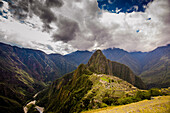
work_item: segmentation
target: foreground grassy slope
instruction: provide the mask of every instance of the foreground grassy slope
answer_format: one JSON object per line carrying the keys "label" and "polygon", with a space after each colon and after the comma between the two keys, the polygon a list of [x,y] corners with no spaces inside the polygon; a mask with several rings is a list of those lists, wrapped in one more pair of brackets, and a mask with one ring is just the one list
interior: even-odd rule
{"label": "foreground grassy slope", "polygon": [[81,113],[137,113],[135,112],[142,113],[170,113],[170,96],[163,96],[161,97],[156,97],[152,100],[145,100],[138,102],[126,105],[120,106],[112,106],[108,107],[95,110],[87,111]]}

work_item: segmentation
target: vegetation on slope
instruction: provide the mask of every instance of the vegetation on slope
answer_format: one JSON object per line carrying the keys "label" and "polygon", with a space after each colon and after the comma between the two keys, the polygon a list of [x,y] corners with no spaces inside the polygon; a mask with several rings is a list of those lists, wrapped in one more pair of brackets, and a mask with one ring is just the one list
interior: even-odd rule
{"label": "vegetation on slope", "polygon": [[41,51],[35,50],[16,47],[1,43],[0,44],[0,92],[0,96],[2,96],[8,98],[9,100],[13,100],[23,105],[27,102],[26,101],[30,100],[35,93],[43,89],[46,85],[46,83],[50,82],[55,79],[75,69],[75,66],[69,63],[65,60],[63,56],[58,54],[54,54],[48,55]]}
{"label": "vegetation on slope", "polygon": [[[170,48],[170,43],[169,45],[161,47],[159,47],[156,49],[152,51],[148,52],[128,52],[118,48],[112,48],[106,49],[102,51],[106,58],[111,60],[112,61],[120,62],[121,63],[126,65],[137,75],[139,75],[148,87],[148,88],[157,87],[159,88],[164,87],[169,87],[170,85],[170,79],[169,81],[170,75],[170,52],[169,54]],[[92,52],[88,52],[78,51],[75,52],[65,56],[65,58],[72,58],[69,60],[74,61],[75,64],[78,65],[81,63],[85,63],[85,65],[88,61],[88,60],[92,54]]]}
{"label": "vegetation on slope", "polygon": [[89,61],[87,65],[90,71],[97,73],[101,73],[109,75],[113,75],[118,77],[126,81],[127,81],[133,85],[139,88],[145,89],[146,88],[145,85],[140,78],[135,75],[134,74],[130,69],[130,68],[122,64],[108,60],[103,54],[101,50],[97,50],[92,56]]}
{"label": "vegetation on slope", "polygon": [[[66,113],[71,113],[76,111],[80,111],[83,109],[80,103],[80,102],[89,89],[90,90],[92,86],[92,82],[88,79],[90,77],[86,74],[90,74],[90,72],[89,71],[85,69],[85,65],[80,65],[77,70],[73,73],[68,74],[61,78],[57,80],[51,85],[49,90],[46,90],[43,92],[42,93],[46,92],[46,93],[45,97],[43,96],[42,95],[42,100],[40,99],[37,104],[41,106],[42,103],[45,103],[45,112],[56,112],[61,113],[59,112]],[[41,98],[41,93],[37,96],[37,98]],[[40,102],[43,101],[44,101],[45,99],[45,102]],[[45,91],[49,91],[47,92]]]}
{"label": "vegetation on slope", "polygon": [[83,113],[115,113],[113,112],[122,113],[128,113],[126,112],[133,113],[137,113],[135,112],[142,113],[169,113],[170,111],[170,96],[163,96],[161,97],[154,97],[154,99],[152,100],[144,100],[139,102],[126,105],[120,106],[112,106],[100,109],[93,110],[82,112]]}
{"label": "vegetation on slope", "polygon": [[3,96],[0,96],[0,112],[3,113],[14,113],[14,111],[17,111],[17,113],[23,113],[23,109],[21,108],[23,108],[21,104],[16,101],[12,99],[7,98]]}
{"label": "vegetation on slope", "polygon": [[[37,104],[40,106],[44,106],[45,108],[45,112],[67,113],[78,112],[89,109],[94,108],[99,108],[104,107],[108,105],[110,105],[114,102],[116,102],[120,98],[126,97],[130,95],[135,95],[138,89],[139,88],[137,88],[130,84],[131,83],[135,85],[140,85],[139,87],[144,88],[144,85],[142,81],[137,79],[136,78],[136,77],[130,69],[126,66],[122,64],[120,64],[116,62],[112,62],[105,57],[100,50],[97,50],[92,56],[89,61],[87,65],[81,64],[74,72],[67,74],[61,78],[54,81],[50,87],[42,92],[37,96]],[[112,97],[113,102],[107,103],[107,98],[109,101]],[[137,83],[140,83],[139,84],[135,84],[137,80],[138,80]],[[103,75],[107,74],[111,76]],[[122,79],[117,78],[119,77],[122,78]],[[126,80],[127,82],[123,81]]]}

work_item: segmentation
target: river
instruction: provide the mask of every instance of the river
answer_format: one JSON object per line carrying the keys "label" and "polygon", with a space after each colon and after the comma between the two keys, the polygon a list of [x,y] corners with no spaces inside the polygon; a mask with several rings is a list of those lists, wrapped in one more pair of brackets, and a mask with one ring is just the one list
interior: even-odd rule
{"label": "river", "polygon": [[[27,105],[28,107],[30,104],[34,104],[35,105],[36,101],[37,100],[34,100],[30,102],[25,106],[23,107],[24,113],[27,113],[28,111]],[[35,106],[35,107],[40,113],[43,113],[44,109],[44,107]],[[33,97],[35,99],[35,98],[38,94],[40,92],[36,93]]]}

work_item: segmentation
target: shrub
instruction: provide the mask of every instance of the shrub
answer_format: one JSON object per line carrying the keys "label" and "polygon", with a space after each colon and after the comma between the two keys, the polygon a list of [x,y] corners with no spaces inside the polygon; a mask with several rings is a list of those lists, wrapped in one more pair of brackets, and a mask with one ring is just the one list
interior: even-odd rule
{"label": "shrub", "polygon": [[117,100],[117,104],[119,105],[123,105],[131,103],[133,103],[135,99],[133,98],[135,97],[127,97],[125,98],[121,98]]}
{"label": "shrub", "polygon": [[112,98],[106,97],[104,97],[102,101],[103,102],[107,104],[108,105],[110,105],[116,101]]}
{"label": "shrub", "polygon": [[98,106],[101,108],[107,107],[107,104],[103,103],[102,103]]}
{"label": "shrub", "polygon": [[89,70],[86,69],[82,72],[87,75],[92,75],[93,73]]}
{"label": "shrub", "polygon": [[151,99],[151,95],[150,91],[138,91],[135,98],[138,98],[142,100],[147,99]]}
{"label": "shrub", "polygon": [[86,109],[87,107],[90,103],[90,99],[87,98],[83,100],[83,102]]}
{"label": "shrub", "polygon": [[161,91],[157,88],[153,88],[149,90],[151,94],[151,96],[157,96],[162,95]]}

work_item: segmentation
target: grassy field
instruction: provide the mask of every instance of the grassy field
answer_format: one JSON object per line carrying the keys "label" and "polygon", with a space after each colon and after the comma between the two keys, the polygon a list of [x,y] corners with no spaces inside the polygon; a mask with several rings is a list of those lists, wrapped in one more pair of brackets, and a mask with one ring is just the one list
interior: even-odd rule
{"label": "grassy field", "polygon": [[159,97],[154,97],[154,99],[152,100],[145,100],[138,102],[126,105],[118,106],[112,106],[104,108],[93,110],[82,112],[83,113],[170,113],[170,96],[157,96]]}

